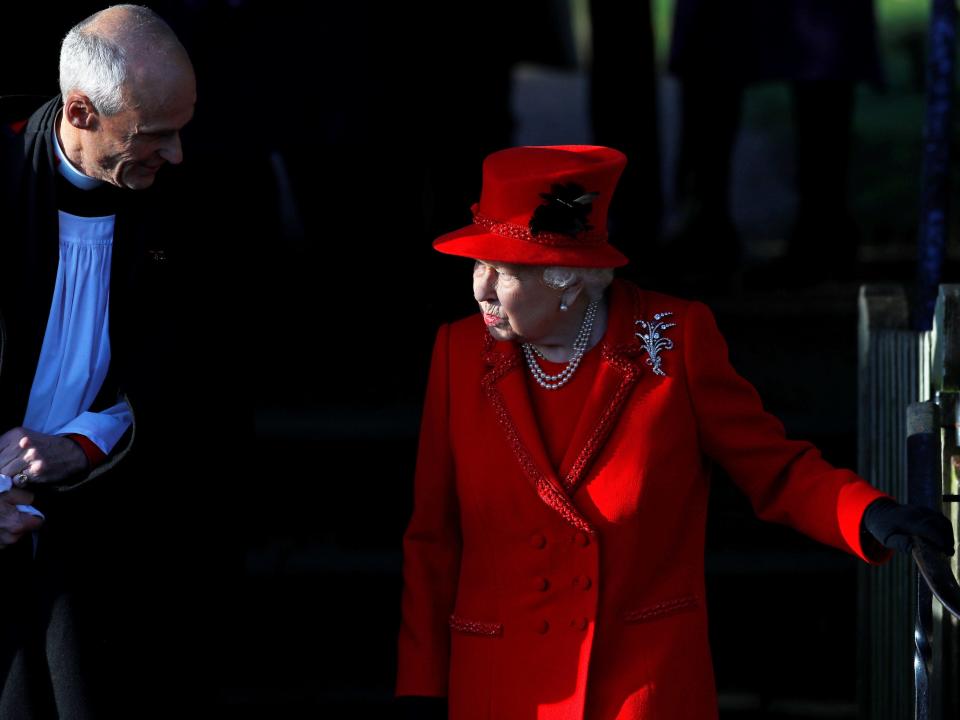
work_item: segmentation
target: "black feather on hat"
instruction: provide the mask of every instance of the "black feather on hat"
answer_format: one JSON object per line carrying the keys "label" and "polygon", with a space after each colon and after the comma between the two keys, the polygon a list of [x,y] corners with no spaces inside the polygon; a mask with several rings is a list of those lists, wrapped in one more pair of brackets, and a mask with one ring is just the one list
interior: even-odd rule
{"label": "black feather on hat", "polygon": [[546,201],[534,211],[529,223],[530,232],[535,236],[544,232],[555,233],[575,237],[578,233],[591,230],[592,226],[586,222],[592,207],[592,202],[600,193],[586,191],[578,183],[567,183],[566,185],[552,184],[550,193],[540,193],[540,197]]}

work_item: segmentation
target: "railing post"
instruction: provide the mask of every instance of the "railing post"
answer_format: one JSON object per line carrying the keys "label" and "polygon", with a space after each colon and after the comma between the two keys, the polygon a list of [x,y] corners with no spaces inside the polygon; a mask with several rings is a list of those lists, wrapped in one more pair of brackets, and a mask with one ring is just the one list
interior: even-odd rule
{"label": "railing post", "polygon": [[[957,528],[957,471],[960,466],[960,311],[960,285],[940,286],[931,332],[919,334],[921,354],[927,354],[926,372],[921,360],[921,379],[933,394],[935,401],[910,404],[907,411],[907,457],[908,503],[940,511],[946,506],[951,523]],[[914,720],[944,720],[958,717],[958,619],[960,615],[960,585],[957,581],[957,557],[950,561],[920,538],[914,538],[913,558],[917,570],[909,577],[914,586]]]}
{"label": "railing post", "polygon": [[[958,475],[960,471],[960,392],[942,390],[937,392],[937,401],[940,411],[940,423],[942,435],[942,454],[944,511],[953,524],[955,535],[960,536],[960,525],[958,521],[958,507],[960,500],[958,493]],[[942,687],[943,697],[943,717],[948,718],[960,718],[960,631],[956,618],[946,615],[942,617],[941,643],[935,654],[935,662],[946,680]],[[959,575],[956,554],[950,561],[950,569],[954,576]]]}
{"label": "railing post", "polygon": [[[907,411],[907,445],[908,503],[939,510],[941,503],[941,448],[937,406],[934,401],[909,404]],[[934,677],[933,646],[934,642],[933,601],[931,590],[919,575],[919,570],[914,570],[916,598],[914,637],[914,720],[934,720],[941,716],[937,683]]]}
{"label": "railing post", "polygon": [[[940,286],[934,317],[934,334],[931,380],[939,408],[942,451],[941,461],[942,477],[943,509],[952,522],[956,536],[960,536],[960,445],[960,284],[945,284]],[[943,718],[960,718],[960,623],[952,614],[944,613],[942,619],[938,617],[939,605],[934,602],[935,626],[941,626],[935,636],[939,641],[935,647],[934,662],[945,680],[941,686]],[[950,569],[954,577],[960,576],[959,552],[950,560]]]}
{"label": "railing post", "polygon": [[[860,294],[860,359],[859,470],[873,484],[896,499],[946,511],[956,531],[958,527],[960,456],[960,285],[941,285],[929,333],[908,329],[905,292],[894,286],[864,286]],[[912,716],[920,720],[955,720],[960,717],[960,595],[956,554],[948,564],[940,552],[920,539],[915,539],[911,567],[908,558],[899,554],[885,567],[861,569],[858,694],[862,716],[871,720],[901,720]]]}
{"label": "railing post", "polygon": [[[905,408],[911,403],[929,399],[930,344],[925,334],[910,330],[907,295],[901,286],[872,285],[861,287],[859,301],[859,363],[858,470],[871,484],[900,501],[907,501]],[[902,720],[911,716],[913,703],[913,674],[908,663],[914,652],[911,636],[914,624],[915,585],[909,558],[899,553],[885,567],[861,567],[858,585],[858,699],[863,717],[872,720]]]}

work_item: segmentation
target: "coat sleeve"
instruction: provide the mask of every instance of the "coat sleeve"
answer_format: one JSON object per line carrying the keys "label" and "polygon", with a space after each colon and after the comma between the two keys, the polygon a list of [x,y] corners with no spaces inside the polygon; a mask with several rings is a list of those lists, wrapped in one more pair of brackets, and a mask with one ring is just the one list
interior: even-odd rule
{"label": "coat sleeve", "polygon": [[764,410],[758,394],[751,384],[737,374],[729,362],[726,344],[709,309],[700,303],[691,303],[687,312],[684,333],[684,349],[687,380],[694,408],[701,447],[706,454],[720,464],[749,498],[754,510],[761,519],[788,525],[818,541],[855,554],[871,563],[885,562],[890,556],[889,551],[861,539],[860,525],[864,511],[871,502],[884,495],[851,471],[835,468],[823,460],[818,450],[811,443],[787,440],[782,423]]}
{"label": "coat sleeve", "polygon": [[399,638],[397,695],[445,696],[447,691],[450,633],[448,622],[454,606],[461,554],[461,536],[449,428],[449,326],[443,326],[438,333],[434,347],[421,424],[414,485],[414,506],[412,516],[403,539],[403,575],[402,616]]}

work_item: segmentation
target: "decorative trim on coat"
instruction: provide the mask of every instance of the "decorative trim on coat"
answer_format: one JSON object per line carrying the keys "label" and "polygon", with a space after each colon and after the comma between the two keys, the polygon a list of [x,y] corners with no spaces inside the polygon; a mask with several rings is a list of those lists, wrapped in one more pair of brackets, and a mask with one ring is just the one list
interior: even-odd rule
{"label": "decorative trim on coat", "polygon": [[[603,447],[610,433],[615,426],[626,401],[631,397],[636,385],[647,371],[637,358],[645,351],[635,333],[629,342],[613,342],[621,336],[617,328],[608,326],[607,334],[610,339],[604,341],[601,350],[603,363],[621,372],[621,378],[616,390],[605,398],[605,409],[597,420],[592,433],[563,478],[564,487],[568,493],[572,497],[587,476],[591,463]],[[641,294],[635,288],[628,293],[630,306],[629,317],[636,318],[641,315]],[[599,373],[605,372],[602,364]],[[600,381],[599,374],[594,383]],[[608,323],[613,321],[608,316]],[[637,323],[633,320],[631,327]]]}
{"label": "decorative trim on coat", "polygon": [[503,625],[499,623],[466,620],[452,613],[449,618],[449,627],[454,631],[470,635],[477,635],[491,637],[500,637],[503,633]]}
{"label": "decorative trim on coat", "polygon": [[576,460],[563,479],[564,487],[572,497],[586,475],[591,462],[603,446],[621,412],[623,405],[633,390],[639,375],[634,365],[620,353],[605,346],[602,350],[602,360],[621,371],[623,376],[619,386],[596,425],[593,433],[578,455]]}
{"label": "decorative trim on coat", "polygon": [[[516,426],[507,408],[503,395],[496,386],[496,382],[509,372],[520,366],[520,358],[518,354],[501,355],[495,366],[484,375],[481,382],[484,391],[493,406],[497,420],[506,435],[508,443],[520,466],[542,501],[558,513],[570,526],[595,536],[596,531],[584,517],[580,514],[566,494],[543,474],[531,457],[528,450],[522,441]],[[492,352],[494,340],[484,328],[485,340],[485,351],[484,356],[488,361],[497,356]]]}
{"label": "decorative trim on coat", "polygon": [[694,594],[666,601],[647,607],[625,612],[623,616],[624,622],[632,624],[645,622],[687,610],[691,610],[697,607],[699,603],[698,599]]}

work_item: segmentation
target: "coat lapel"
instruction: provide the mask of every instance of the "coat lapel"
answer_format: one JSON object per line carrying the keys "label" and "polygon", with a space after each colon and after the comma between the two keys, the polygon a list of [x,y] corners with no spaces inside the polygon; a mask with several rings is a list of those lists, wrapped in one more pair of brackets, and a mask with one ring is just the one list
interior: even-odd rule
{"label": "coat lapel", "polygon": [[610,291],[610,306],[599,368],[558,473],[549,460],[531,403],[524,374],[523,360],[515,342],[495,342],[485,330],[484,358],[488,367],[481,382],[509,446],[527,479],[541,500],[558,512],[574,527],[589,532],[596,532],[572,502],[572,498],[585,479],[593,462],[603,448],[628,400],[637,403],[662,380],[653,370],[648,351],[637,336],[637,320],[648,319],[642,293],[627,282],[614,282]]}
{"label": "coat lapel", "polygon": [[602,356],[597,375],[582,411],[560,468],[564,489],[571,498],[581,484],[616,423],[628,398],[638,399],[633,389],[647,373],[642,361],[642,348],[635,335],[634,322],[640,315],[640,292],[624,283],[615,283],[611,289],[607,331],[601,349]]}
{"label": "coat lapel", "polygon": [[488,368],[481,381],[484,391],[494,410],[496,418],[508,444],[529,483],[542,501],[557,512],[573,527],[589,533],[596,532],[575,507],[566,493],[549,461],[531,405],[523,370],[522,359],[515,342],[495,342],[484,329],[486,335],[484,355]]}
{"label": "coat lapel", "polygon": [[593,385],[578,420],[573,436],[558,473],[549,460],[530,400],[520,351],[514,342],[495,342],[485,330],[484,359],[488,367],[481,381],[486,395],[492,405],[499,425],[511,450],[529,482],[542,501],[559,513],[574,527],[591,533],[596,532],[572,502],[572,497],[581,485],[616,424],[628,400],[637,403],[662,380],[645,363],[647,351],[637,336],[637,321],[645,318],[641,292],[627,282],[615,282],[611,288],[607,331],[601,349],[601,362]]}

